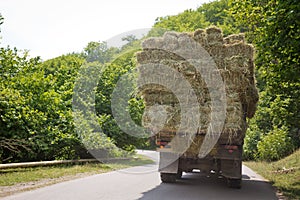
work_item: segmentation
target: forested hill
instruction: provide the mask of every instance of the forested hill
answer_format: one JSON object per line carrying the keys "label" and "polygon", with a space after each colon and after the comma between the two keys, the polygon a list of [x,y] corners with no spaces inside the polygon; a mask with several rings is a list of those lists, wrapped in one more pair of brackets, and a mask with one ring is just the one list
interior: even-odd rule
{"label": "forested hill", "polygon": [[[8,47],[0,47],[0,163],[27,161],[82,158],[90,156],[85,149],[87,144],[90,149],[109,149],[111,155],[118,156],[123,154],[122,149],[130,152],[135,148],[151,148],[151,142],[146,138],[138,138],[122,133],[111,113],[111,94],[119,77],[136,67],[135,52],[139,50],[140,41],[133,36],[128,36],[123,39],[129,43],[120,48],[108,47],[106,43],[92,41],[79,53],[72,53],[49,60],[43,61],[38,58],[29,58],[28,52]],[[159,16],[152,28],[162,28],[181,32],[190,31],[215,25],[223,29],[223,35],[244,32],[249,43],[253,43],[256,49],[256,56],[255,60],[257,83],[260,93],[258,109],[253,119],[250,119],[244,147],[244,159],[277,160],[289,154],[300,147],[300,81],[299,50],[300,4],[295,0],[271,0],[267,1],[249,0],[242,1],[236,0],[220,0],[204,4],[197,8],[185,11],[173,16]],[[98,83],[96,90],[96,108],[97,126],[101,126],[101,132],[97,132],[94,126],[83,121],[79,130],[92,133],[83,141],[75,130],[72,112],[72,98],[75,81],[81,67],[92,65],[99,69],[105,69]],[[142,101],[136,94],[132,93],[130,97],[128,109],[133,120],[137,123],[141,122],[144,105]],[[5,19],[0,16],[0,28]]]}

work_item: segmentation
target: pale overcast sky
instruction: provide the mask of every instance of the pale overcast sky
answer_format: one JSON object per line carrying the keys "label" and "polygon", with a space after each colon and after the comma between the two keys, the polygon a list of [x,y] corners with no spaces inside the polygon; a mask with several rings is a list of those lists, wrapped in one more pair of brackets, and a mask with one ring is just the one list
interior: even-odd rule
{"label": "pale overcast sky", "polygon": [[187,9],[194,9],[200,6],[204,2],[209,2],[209,0],[153,0],[149,1],[135,0],[126,0],[128,1],[114,0],[105,1],[97,0],[4,0],[0,0],[0,12],[4,18],[4,24],[0,25],[2,38],[0,41],[0,46],[7,46],[16,47],[19,49],[29,49],[31,56],[41,56],[44,60],[75,51],[79,52],[91,41],[105,41],[115,36],[128,31],[145,28],[151,28],[157,17],[177,14]]}

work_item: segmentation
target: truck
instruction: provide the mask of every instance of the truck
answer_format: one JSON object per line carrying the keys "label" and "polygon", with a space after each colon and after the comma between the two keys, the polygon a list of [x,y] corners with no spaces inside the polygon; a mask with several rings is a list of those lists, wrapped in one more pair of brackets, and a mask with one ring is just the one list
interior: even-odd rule
{"label": "truck", "polygon": [[[241,188],[242,176],[242,159],[243,143],[235,143],[229,144],[225,141],[219,140],[209,154],[203,158],[200,158],[196,155],[190,154],[189,149],[181,155],[177,155],[176,152],[172,152],[171,147],[167,144],[171,141],[169,137],[156,136],[156,142],[159,147],[158,150],[160,154],[160,158],[159,169],[161,181],[165,183],[174,183],[178,179],[182,177],[183,172],[191,173],[195,170],[200,170],[200,172],[209,175],[214,174],[217,176],[222,176],[226,178],[228,186],[232,188]],[[204,136],[201,135],[195,135],[200,138]]]}
{"label": "truck", "polygon": [[[137,54],[138,71],[139,75],[138,79],[141,95],[145,103],[145,112],[143,118],[143,125],[153,132],[160,155],[159,169],[161,181],[165,183],[173,183],[182,177],[183,172],[189,173],[198,170],[202,173],[215,174],[226,178],[229,188],[241,188],[242,178],[242,156],[244,139],[247,128],[247,118],[253,117],[258,99],[258,92],[255,85],[254,60],[254,49],[252,45],[245,42],[244,36],[240,34],[223,37],[222,30],[214,26],[206,29],[201,29],[191,33],[184,33],[166,32],[162,37],[148,38],[142,43],[142,51]],[[214,123],[216,118],[221,118],[219,123]],[[213,100],[220,103],[221,106],[214,104]],[[190,88],[186,87],[191,87],[192,94],[189,100]],[[186,81],[188,86],[182,87]],[[221,82],[219,85],[217,78]],[[215,128],[216,124],[220,126]]]}

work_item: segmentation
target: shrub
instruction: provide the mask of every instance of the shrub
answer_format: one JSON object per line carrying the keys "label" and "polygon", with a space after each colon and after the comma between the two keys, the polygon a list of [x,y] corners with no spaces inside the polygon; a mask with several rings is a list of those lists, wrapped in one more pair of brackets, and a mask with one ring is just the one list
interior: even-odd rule
{"label": "shrub", "polygon": [[245,140],[244,138],[243,156],[243,160],[254,160],[257,153],[257,145],[261,138],[261,135],[258,129],[248,129],[246,133]]}
{"label": "shrub", "polygon": [[288,129],[284,127],[280,128],[276,127],[274,127],[274,129],[266,135],[258,142],[257,147],[257,151],[258,149],[257,155],[260,160],[272,161],[280,159],[287,155],[293,151],[293,145],[291,139],[288,135]]}

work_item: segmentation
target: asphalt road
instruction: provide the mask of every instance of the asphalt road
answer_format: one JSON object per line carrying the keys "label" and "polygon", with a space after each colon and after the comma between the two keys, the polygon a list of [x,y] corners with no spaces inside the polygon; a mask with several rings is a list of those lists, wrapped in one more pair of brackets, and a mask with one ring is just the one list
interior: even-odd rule
{"label": "asphalt road", "polygon": [[[258,175],[248,168],[243,165],[243,180],[242,189],[235,189],[227,188],[225,180],[215,177],[207,177],[199,173],[195,173],[183,174],[183,178],[174,184],[169,184],[161,183],[157,169],[157,164],[149,165],[129,168],[129,169],[115,171],[103,174],[100,174],[64,182],[38,189],[3,198],[3,200],[135,200],[133,199],[145,200],[220,200],[271,200],[277,199],[274,189]],[[148,151],[139,152],[146,155],[157,161],[158,157],[157,153]]]}

